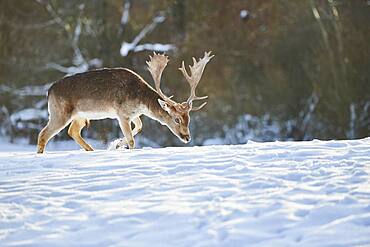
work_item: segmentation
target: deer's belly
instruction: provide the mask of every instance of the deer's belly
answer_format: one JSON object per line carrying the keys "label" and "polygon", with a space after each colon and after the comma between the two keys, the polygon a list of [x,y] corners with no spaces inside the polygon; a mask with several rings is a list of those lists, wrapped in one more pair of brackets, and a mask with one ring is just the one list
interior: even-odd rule
{"label": "deer's belly", "polygon": [[117,115],[113,112],[79,112],[76,114],[80,117],[92,120],[97,120],[109,118],[113,119],[117,118]]}

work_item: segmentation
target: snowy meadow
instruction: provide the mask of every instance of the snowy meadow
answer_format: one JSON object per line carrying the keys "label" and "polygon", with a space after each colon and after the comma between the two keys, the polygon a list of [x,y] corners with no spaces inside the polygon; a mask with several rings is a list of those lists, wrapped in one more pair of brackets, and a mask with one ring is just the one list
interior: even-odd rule
{"label": "snowy meadow", "polygon": [[344,141],[273,142],[267,143],[249,142],[243,145],[157,148],[113,151],[102,150],[87,152],[81,150],[67,151],[50,151],[42,155],[35,154],[35,151],[12,151],[12,146],[0,153],[0,246],[369,246],[370,239],[370,138],[358,140]]}
{"label": "snowy meadow", "polygon": [[[70,1],[40,0],[26,1],[0,0],[0,247],[270,247],[291,246],[370,247],[370,28],[370,1],[318,0],[281,1],[241,0],[226,1],[204,0],[148,0]],[[54,133],[59,133],[47,144],[44,155],[35,153],[44,151],[44,145]],[[132,150],[121,148],[127,144],[131,146]]]}

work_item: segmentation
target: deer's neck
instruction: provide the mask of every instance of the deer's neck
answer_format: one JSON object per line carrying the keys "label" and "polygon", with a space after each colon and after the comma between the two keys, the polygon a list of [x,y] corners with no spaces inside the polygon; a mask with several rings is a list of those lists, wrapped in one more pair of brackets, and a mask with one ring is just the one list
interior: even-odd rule
{"label": "deer's neck", "polygon": [[146,106],[147,111],[143,114],[159,122],[163,125],[166,125],[170,122],[168,121],[172,121],[171,118],[168,113],[164,110],[162,108],[159,104],[158,99],[162,99],[161,98],[154,90],[153,92],[150,96],[145,99],[147,101],[144,103]]}

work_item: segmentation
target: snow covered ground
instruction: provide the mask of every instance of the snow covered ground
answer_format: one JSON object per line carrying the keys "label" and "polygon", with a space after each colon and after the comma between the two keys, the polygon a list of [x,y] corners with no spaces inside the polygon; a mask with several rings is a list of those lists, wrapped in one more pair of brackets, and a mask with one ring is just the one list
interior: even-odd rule
{"label": "snow covered ground", "polygon": [[102,150],[88,153],[80,150],[68,151],[50,151],[43,155],[34,154],[34,147],[29,151],[14,151],[9,147],[0,153],[0,246],[7,246],[195,246],[370,246],[370,138],[360,140],[346,141],[332,141],[249,143],[244,145],[191,147],[110,151]]}

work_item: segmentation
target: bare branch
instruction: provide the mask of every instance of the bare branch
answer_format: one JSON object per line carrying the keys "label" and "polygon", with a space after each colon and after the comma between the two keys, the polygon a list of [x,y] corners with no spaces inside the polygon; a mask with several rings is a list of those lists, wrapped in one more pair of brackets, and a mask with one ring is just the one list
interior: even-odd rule
{"label": "bare branch", "polygon": [[[136,50],[136,48],[145,36],[153,31],[159,24],[164,22],[166,18],[164,14],[162,13],[153,18],[152,22],[144,27],[131,43],[126,42],[122,42],[121,48],[120,51],[121,56],[126,56],[128,55],[130,51],[139,51],[143,50],[142,47],[141,47]],[[170,46],[165,47],[173,49],[173,46],[169,47]],[[154,46],[151,48],[155,48]]]}
{"label": "bare branch", "polygon": [[123,7],[123,9],[120,24],[119,34],[122,35],[125,29],[125,27],[129,20],[130,14],[131,0],[124,0]]}

